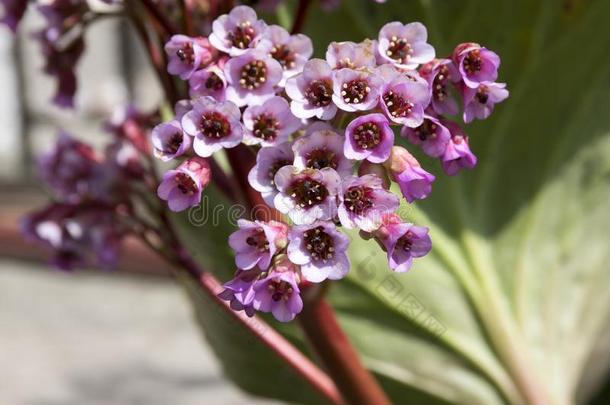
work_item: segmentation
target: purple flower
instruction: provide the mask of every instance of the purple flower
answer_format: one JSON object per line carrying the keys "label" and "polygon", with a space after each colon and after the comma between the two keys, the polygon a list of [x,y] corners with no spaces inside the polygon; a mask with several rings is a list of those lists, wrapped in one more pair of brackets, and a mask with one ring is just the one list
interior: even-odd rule
{"label": "purple flower", "polygon": [[205,96],[211,97],[218,101],[224,101],[227,84],[223,71],[217,66],[211,66],[205,69],[199,70],[192,74],[189,80],[189,95],[194,98]]}
{"label": "purple flower", "polygon": [[205,159],[194,157],[183,162],[176,170],[170,170],[165,173],[157,191],[158,196],[162,199],[167,201],[170,210],[177,212],[182,211],[187,208],[198,205],[201,199],[202,190],[211,181],[211,172],[208,164]]}
{"label": "purple flower", "polygon": [[449,131],[438,119],[431,116],[425,116],[422,124],[416,128],[403,127],[401,131],[401,135],[409,140],[412,144],[421,145],[423,150],[428,156],[435,157],[443,156],[451,135]]}
{"label": "purple flower", "polygon": [[229,240],[230,247],[236,252],[235,261],[236,265],[239,269],[248,270],[257,266],[262,270],[266,270],[269,266],[273,257],[278,249],[286,246],[287,240],[287,226],[282,223],[274,221],[267,222],[257,221],[250,221],[242,219],[238,220],[239,229],[230,235]]}
{"label": "purple flower", "polygon": [[359,116],[347,125],[344,146],[344,154],[348,159],[361,160],[367,160],[373,163],[380,163],[386,161],[390,155],[391,148],[394,143],[394,133],[390,127],[389,123],[383,114],[377,113]]}
{"label": "purple flower", "polygon": [[337,230],[336,226],[331,222],[318,221],[312,224],[293,227],[288,236],[290,240],[287,251],[290,261],[301,266],[301,274],[307,281],[319,283],[327,279],[336,280],[343,278],[349,272],[350,262],[346,254],[349,243],[348,237]]}
{"label": "purple flower", "polygon": [[338,216],[342,225],[349,229],[359,228],[367,232],[371,232],[377,229],[381,224],[383,215],[389,213],[393,212],[399,207],[399,197],[384,189],[382,179],[373,174],[368,174],[360,177],[350,176],[344,179],[342,185],[342,190],[339,195],[340,205],[338,211]]}
{"label": "purple flower", "polygon": [[283,88],[287,79],[302,71],[305,64],[309,59],[313,52],[313,46],[310,38],[305,35],[301,34],[290,35],[284,28],[276,25],[268,26],[267,32],[261,41],[260,48],[266,50],[272,58],[279,62],[283,70],[283,77],[279,84]]}
{"label": "purple flower", "polygon": [[215,48],[232,56],[237,56],[242,54],[247,50],[257,46],[262,36],[266,31],[267,27],[264,21],[258,19],[256,12],[252,8],[245,6],[238,6],[233,8],[229,14],[222,15],[213,22],[212,29],[209,39],[210,42]]}
{"label": "purple flower", "polygon": [[0,23],[6,24],[13,32],[16,32],[18,25],[24,14],[27,8],[28,0],[3,0],[2,2],[4,15],[0,19]]}
{"label": "purple flower", "polygon": [[386,84],[381,92],[380,105],[383,111],[388,118],[395,123],[414,128],[422,124],[424,116],[424,110],[430,102],[430,92],[428,84],[423,80],[410,80],[403,76],[402,77]]}
{"label": "purple flower", "polygon": [[392,22],[383,26],[379,33],[378,42],[378,51],[381,58],[402,68],[407,69],[414,69],[420,64],[424,64],[435,58],[435,51],[433,47],[427,43],[427,31],[424,25],[418,22],[415,22],[404,25],[399,22]]}
{"label": "purple flower", "polygon": [[164,48],[169,60],[167,70],[170,74],[180,76],[181,79],[188,80],[195,71],[212,60],[212,54],[209,49],[209,44],[206,38],[193,38],[183,35],[173,35],[166,44]]}
{"label": "purple flower", "polygon": [[38,163],[38,173],[40,177],[54,192],[58,196],[67,201],[77,202],[89,197],[93,193],[92,181],[95,172],[100,165],[101,159],[89,145],[74,139],[66,133],[61,132],[53,149],[39,158]]}
{"label": "purple flower", "polygon": [[494,82],[497,78],[497,74],[500,63],[500,59],[497,54],[475,43],[464,43],[457,46],[454,51],[452,57],[453,61],[457,65],[465,86],[477,89],[479,84],[485,82]]}
{"label": "purple flower", "polygon": [[448,143],[445,151],[441,158],[441,162],[443,169],[446,174],[451,176],[456,174],[462,169],[471,169],[475,167],[477,162],[477,157],[470,151],[468,138],[464,133],[457,123],[446,121],[444,123],[451,132],[451,137]]}
{"label": "purple flower", "polygon": [[185,100],[181,100],[177,101],[174,107],[175,117],[175,119],[181,121],[184,116],[185,115],[192,110],[193,102],[191,99],[183,99]]}
{"label": "purple flower", "polygon": [[252,302],[254,298],[254,284],[258,279],[261,274],[260,269],[255,268],[247,271],[242,270],[238,270],[235,274],[234,278],[227,283],[223,284],[224,290],[218,294],[218,297],[229,302],[230,307],[236,311],[244,310],[245,313],[251,318],[254,314],[254,309],[252,305]]}
{"label": "purple flower", "polygon": [[458,83],[461,79],[461,75],[453,63],[450,59],[436,59],[424,65],[420,70],[420,74],[429,82],[432,97],[431,102],[431,106],[435,113],[440,114],[455,115],[458,111],[458,105],[454,97],[450,96],[448,87],[449,83]]}
{"label": "purple flower", "polygon": [[412,265],[413,258],[423,257],[430,252],[432,244],[428,232],[428,228],[416,226],[412,224],[402,222],[397,215],[391,215],[383,219],[384,223],[378,233],[378,237],[386,249],[390,269],[396,272],[405,272],[409,270]]}
{"label": "purple flower", "polygon": [[184,133],[180,124],[179,121],[171,121],[166,123],[162,123],[156,126],[152,131],[151,137],[152,141],[154,155],[163,161],[168,161],[184,154],[191,148],[192,139],[188,135]]}
{"label": "purple flower", "polygon": [[383,82],[381,78],[375,74],[365,71],[359,71],[346,68],[334,72],[333,78],[333,92],[332,99],[339,109],[350,112],[359,111],[364,111],[372,109],[377,105],[380,92]]}
{"label": "purple flower", "polygon": [[231,148],[236,146],[243,140],[243,128],[240,120],[241,116],[239,108],[233,103],[229,101],[219,102],[210,97],[202,97],[193,102],[192,110],[184,115],[181,121],[182,127],[187,134],[195,137],[193,144],[193,149],[199,156],[208,157],[218,150],[225,148]]}
{"label": "purple flower", "polygon": [[332,71],[329,65],[323,59],[312,59],[304,65],[303,72],[287,80],[285,89],[288,96],[292,99],[291,108],[293,114],[299,118],[305,119],[309,118],[316,117],[322,120],[330,120],[336,115],[337,109],[332,99]]}
{"label": "purple flower", "polygon": [[279,192],[274,199],[274,206],[280,212],[288,215],[295,224],[299,225],[312,223],[317,220],[330,220],[334,218],[337,210],[336,196],[339,191],[341,181],[339,175],[332,168],[325,168],[320,170],[306,169],[301,170],[293,166],[285,166],[277,172],[274,181]]}
{"label": "purple flower", "polygon": [[224,73],[229,86],[226,90],[226,98],[239,106],[252,105],[258,105],[275,95],[275,86],[279,83],[282,78],[283,73],[281,65],[276,60],[259,50],[249,50],[241,55],[231,59],[224,65]]}
{"label": "purple flower", "polygon": [[344,137],[331,128],[316,129],[316,130],[297,139],[292,146],[295,155],[294,166],[300,169],[310,168],[311,169],[321,169],[328,167],[335,170],[341,177],[352,174],[353,168],[352,162],[346,158],[343,152]]}
{"label": "purple flower", "polygon": [[402,193],[406,200],[410,203],[417,199],[424,199],[431,193],[432,187],[432,183],[436,177],[423,169],[417,159],[410,154],[405,148],[395,145],[392,149],[392,154],[389,163],[389,167],[392,178],[399,186]]}
{"label": "purple flower", "polygon": [[290,110],[288,102],[282,97],[276,96],[267,100],[261,105],[254,105],[247,108],[243,114],[243,121],[246,131],[244,135],[244,143],[253,145],[258,144],[265,146],[269,146],[286,142],[291,134],[301,127],[301,121],[296,118]]}
{"label": "purple flower", "polygon": [[354,69],[371,68],[376,66],[375,50],[372,41],[369,40],[359,44],[350,41],[342,42],[331,42],[327,49],[326,56],[326,60],[332,69],[336,70],[346,68]]}
{"label": "purple flower", "polygon": [[281,322],[287,322],[292,320],[303,309],[303,302],[300,296],[300,291],[298,287],[296,269],[294,265],[290,263],[283,263],[277,266],[269,273],[267,277],[256,282],[254,289],[255,293],[252,304],[255,309],[264,312],[271,312],[276,319]]}
{"label": "purple flower", "polygon": [[257,154],[256,163],[249,173],[248,178],[249,183],[255,190],[259,191],[267,204],[273,206],[274,197],[278,194],[274,179],[276,174],[281,168],[292,164],[294,157],[290,144],[288,142],[275,146],[261,148]]}
{"label": "purple flower", "polygon": [[117,263],[121,241],[126,232],[119,224],[114,210],[104,205],[95,204],[91,205],[81,204],[74,205],[54,203],[40,210],[32,213],[21,220],[21,230],[25,238],[52,250],[53,254],[51,261],[53,265],[62,270],[72,270],[77,267],[83,267],[93,260],[98,266],[105,269],[113,269]]}
{"label": "purple flower", "polygon": [[462,87],[464,103],[464,109],[463,118],[465,123],[469,123],[476,119],[486,119],[493,111],[494,105],[505,100],[509,96],[509,92],[505,89],[506,83],[483,82],[476,88],[472,88],[465,86]]}

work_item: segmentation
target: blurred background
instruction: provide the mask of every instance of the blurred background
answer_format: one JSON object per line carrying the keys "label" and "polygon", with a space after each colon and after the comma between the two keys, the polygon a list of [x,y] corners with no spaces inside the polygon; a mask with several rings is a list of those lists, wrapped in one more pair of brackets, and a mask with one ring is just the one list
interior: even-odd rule
{"label": "blurred background", "polygon": [[0,374],[0,405],[46,405],[203,404],[273,404],[271,400],[256,400],[241,392],[222,376],[220,367],[192,320],[191,310],[180,289],[166,274],[164,264],[132,240],[118,272],[106,274],[95,271],[68,273],[51,270],[45,262],[44,252],[25,242],[18,231],[18,218],[29,210],[41,205],[46,198],[33,173],[33,157],[51,146],[60,127],[95,144],[101,144],[108,136],[102,132],[101,123],[130,100],[145,110],[158,104],[161,92],[135,36],[127,25],[117,20],[102,21],[94,25],[86,35],[87,49],[79,64],[78,77],[95,77],[97,80],[80,80],[76,110],[60,110],[49,103],[55,88],[53,79],[39,72],[43,63],[38,44],[28,39],[26,34],[41,26],[42,20],[34,11],[26,14],[18,36],[13,36],[4,26],[0,26],[0,187]]}
{"label": "blurred background", "polygon": [[[255,399],[240,391],[222,376],[220,367],[192,319],[192,311],[182,291],[169,277],[165,265],[134,240],[129,240],[117,272],[83,271],[69,274],[50,270],[46,264],[44,252],[24,241],[18,231],[18,218],[47,200],[33,173],[33,157],[51,145],[60,127],[94,144],[104,144],[101,122],[131,101],[144,111],[158,105],[162,92],[134,34],[128,26],[117,20],[104,20],[93,25],[86,34],[87,49],[76,69],[80,78],[92,77],[96,80],[80,80],[76,100],[77,110],[60,110],[49,103],[55,88],[54,80],[40,72],[43,61],[36,43],[28,39],[28,33],[42,24],[37,13],[27,13],[17,37],[0,26],[0,129],[0,283],[0,405],[160,404],[273,404],[270,400]],[[610,382],[584,380],[581,389],[593,397],[589,404],[610,405]],[[497,45],[508,49],[510,40],[520,45],[531,32],[528,19],[508,34],[498,34]],[[354,21],[337,25],[332,16],[318,23],[324,39],[347,39],[331,37],[326,31],[343,32],[354,37]],[[510,91],[521,79],[521,53],[516,53],[504,61],[514,76],[508,78]],[[545,24],[545,7],[557,6],[567,10],[582,10],[586,1],[551,1],[542,6],[540,22]],[[605,333],[591,358],[609,353],[610,337]],[[521,170],[537,173],[529,158],[515,153]],[[453,7],[441,8],[440,18],[450,18]],[[349,305],[344,305],[343,312],[356,319]],[[521,127],[538,128],[533,118]],[[523,98],[538,91],[525,88]],[[492,30],[486,21],[478,21],[484,29]],[[561,86],[551,82],[549,91]],[[526,202],[531,195],[517,195]],[[502,161],[496,156],[487,156],[489,160]],[[600,361],[599,367],[606,367],[608,361]],[[599,80],[607,89],[610,82]],[[607,99],[603,110],[610,111]],[[601,368],[595,375],[605,375]],[[562,118],[554,111],[548,113]]]}

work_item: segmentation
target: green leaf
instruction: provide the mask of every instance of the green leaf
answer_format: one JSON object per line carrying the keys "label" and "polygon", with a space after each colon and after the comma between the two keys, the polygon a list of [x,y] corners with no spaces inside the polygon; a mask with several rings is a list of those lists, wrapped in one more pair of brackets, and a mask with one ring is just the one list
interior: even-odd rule
{"label": "green leaf", "polygon": [[[390,0],[383,6],[368,0],[349,0],[333,14],[312,10],[305,30],[316,44],[316,55],[321,56],[330,40],[357,40],[373,36],[386,21],[424,21],[439,55],[447,55],[458,42],[476,41],[502,55],[501,80],[507,82],[512,95],[486,120],[466,127],[479,162],[477,169],[452,178],[442,175],[436,162],[422,157],[425,167],[438,174],[432,195],[423,202],[403,207],[402,218],[430,227],[434,245],[430,256],[417,261],[409,274],[394,274],[388,270],[384,255],[375,244],[351,235],[352,271],[348,279],[334,284],[329,295],[341,322],[366,364],[396,403],[494,404],[530,402],[539,395],[543,400],[538,403],[566,404],[591,398],[609,365],[601,337],[609,335],[610,299],[608,262],[610,254],[610,123],[608,96],[610,92],[610,23],[610,2],[602,0],[539,0],[458,1],[440,0]],[[229,375],[243,387],[258,394],[298,402],[316,402],[298,377],[290,388],[272,382],[279,366],[264,350],[252,350],[250,344],[226,338],[222,321],[207,315],[206,303],[194,300],[209,339],[218,352]],[[214,263],[214,270],[227,276],[233,268],[225,240],[230,228],[214,227],[198,233],[195,249],[203,262]],[[290,325],[281,329],[292,341],[304,347],[301,335]],[[244,367],[245,361],[257,367]]]}

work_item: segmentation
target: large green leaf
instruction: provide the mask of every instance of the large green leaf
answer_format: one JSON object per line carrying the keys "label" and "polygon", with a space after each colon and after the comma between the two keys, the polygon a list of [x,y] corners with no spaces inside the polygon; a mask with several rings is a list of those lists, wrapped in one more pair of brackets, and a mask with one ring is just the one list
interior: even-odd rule
{"label": "large green leaf", "polygon": [[[435,162],[422,158],[427,168],[438,174],[433,193],[425,202],[403,207],[403,217],[430,227],[434,245],[431,255],[417,262],[408,275],[388,272],[384,255],[373,242],[366,242],[353,235],[351,248],[353,268],[349,278],[334,285],[329,295],[347,332],[367,367],[371,369],[396,403],[427,403],[490,404],[530,402],[540,394],[542,403],[562,404],[587,401],[610,362],[602,353],[601,336],[608,336],[610,300],[608,259],[610,255],[610,57],[607,45],[610,41],[610,2],[603,0],[498,0],[494,1],[392,0],[381,6],[369,0],[349,0],[336,13],[326,14],[312,10],[306,32],[313,37],[319,55],[328,41],[372,37],[385,22],[421,20],[429,27],[430,39],[440,55],[448,54],[457,42],[477,41],[501,54],[503,62],[500,77],[509,84],[511,96],[487,121],[474,123],[467,129],[480,163],[475,170],[451,178],[441,175]],[[229,375],[243,387],[255,393],[297,402],[316,402],[296,376],[290,391],[282,384],[273,384],[279,365],[272,362],[270,353],[228,336],[226,325],[209,315],[205,301],[196,299],[197,312]],[[228,274],[233,266],[224,243],[228,228],[207,228],[197,236],[195,251],[212,246],[198,257],[220,273]],[[291,326],[282,326],[282,332],[303,347],[302,336]]]}

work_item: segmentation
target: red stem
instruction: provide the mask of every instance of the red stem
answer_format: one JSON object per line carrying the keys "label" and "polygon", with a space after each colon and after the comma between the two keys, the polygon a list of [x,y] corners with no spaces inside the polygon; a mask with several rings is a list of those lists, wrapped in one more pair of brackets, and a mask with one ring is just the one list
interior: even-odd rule
{"label": "red stem", "polygon": [[154,4],[151,0],[140,0],[143,5],[151,15],[158,24],[163,28],[165,32],[168,37],[177,33],[178,32],[171,22],[164,16],[158,8],[158,6]]}
{"label": "red stem", "polygon": [[304,26],[305,20],[306,20],[307,12],[311,3],[311,0],[299,0],[299,2],[292,28],[290,33],[295,34],[301,32]]}
{"label": "red stem", "polygon": [[349,405],[390,405],[391,403],[372,375],[365,369],[360,361],[356,352],[338,323],[331,306],[323,299],[307,302],[298,318],[306,335],[322,362]]}

